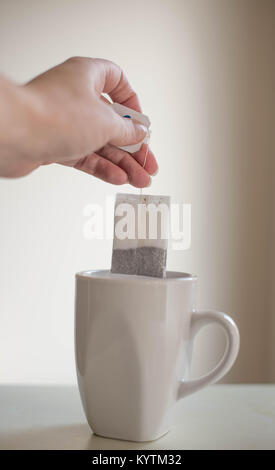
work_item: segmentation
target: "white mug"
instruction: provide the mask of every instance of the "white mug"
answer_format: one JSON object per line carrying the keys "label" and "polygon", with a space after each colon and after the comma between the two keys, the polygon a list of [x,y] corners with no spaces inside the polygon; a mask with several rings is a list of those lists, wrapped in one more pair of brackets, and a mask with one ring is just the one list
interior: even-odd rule
{"label": "white mug", "polygon": [[[159,438],[171,429],[173,412],[177,401],[209,384],[217,381],[226,374],[233,364],[237,356],[239,347],[239,333],[236,325],[230,317],[223,313],[212,311],[196,312],[195,305],[196,276],[174,272],[167,272],[167,277],[163,279],[109,273],[109,271],[87,271],[76,274],[75,341],[76,363],[79,389],[87,420],[93,432],[105,437],[136,441],[147,441]],[[190,364],[193,339],[200,328],[209,323],[216,323],[223,328],[227,341],[226,349],[222,358],[213,370],[198,379],[186,380],[187,368]]]}

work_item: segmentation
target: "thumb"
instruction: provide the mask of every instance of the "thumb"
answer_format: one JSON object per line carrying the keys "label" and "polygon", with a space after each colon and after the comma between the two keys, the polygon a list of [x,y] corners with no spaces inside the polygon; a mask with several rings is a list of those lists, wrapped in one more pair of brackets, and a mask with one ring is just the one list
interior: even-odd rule
{"label": "thumb", "polygon": [[140,124],[133,120],[128,118],[124,118],[120,116],[114,111],[112,110],[113,114],[112,133],[113,137],[110,139],[109,143],[116,146],[120,146],[133,145],[138,143],[142,141],[146,137],[148,130],[145,125]]}

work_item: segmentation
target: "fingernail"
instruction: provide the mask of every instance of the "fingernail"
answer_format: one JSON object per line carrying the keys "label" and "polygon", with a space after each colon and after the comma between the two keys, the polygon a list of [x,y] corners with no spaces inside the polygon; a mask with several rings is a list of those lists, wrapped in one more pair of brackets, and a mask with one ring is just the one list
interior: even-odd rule
{"label": "fingernail", "polygon": [[127,174],[125,174],[123,183],[121,184],[125,184],[129,182],[129,179]]}
{"label": "fingernail", "polygon": [[152,183],[152,181],[151,177],[149,177],[149,181],[147,185],[146,186],[146,187],[150,187]]}
{"label": "fingernail", "polygon": [[135,122],[136,134],[137,142],[138,142],[144,139],[147,134],[148,130],[147,127],[141,124],[136,124]]}

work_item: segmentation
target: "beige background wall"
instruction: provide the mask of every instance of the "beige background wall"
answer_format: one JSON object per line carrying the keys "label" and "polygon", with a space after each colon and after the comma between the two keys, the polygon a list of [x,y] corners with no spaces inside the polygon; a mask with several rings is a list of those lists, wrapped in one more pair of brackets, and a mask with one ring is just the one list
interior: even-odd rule
{"label": "beige background wall", "polygon": [[[213,308],[230,313],[239,325],[241,336],[241,347],[238,360],[224,381],[239,382],[264,382],[275,380],[275,292],[274,207],[271,201],[274,197],[274,84],[275,2],[266,0],[142,0],[137,2],[124,0],[46,0],[0,0],[0,69],[12,79],[22,82],[72,55],[79,55],[108,58],[122,65],[140,96],[144,111],[150,115],[152,126],[152,147],[159,159],[160,171],[148,193],[171,194],[172,202],[192,203],[192,246],[187,252],[169,252],[168,268],[197,273],[199,277],[198,308]],[[74,273],[82,269],[110,267],[111,240],[93,241],[83,240],[83,208],[89,202],[103,202],[106,195],[114,195],[118,189],[67,168],[54,166],[42,168],[21,180],[0,180],[0,382],[75,382],[73,346],[73,319]],[[215,363],[223,348],[223,336],[210,326],[198,339],[193,368],[194,375],[205,371]]]}

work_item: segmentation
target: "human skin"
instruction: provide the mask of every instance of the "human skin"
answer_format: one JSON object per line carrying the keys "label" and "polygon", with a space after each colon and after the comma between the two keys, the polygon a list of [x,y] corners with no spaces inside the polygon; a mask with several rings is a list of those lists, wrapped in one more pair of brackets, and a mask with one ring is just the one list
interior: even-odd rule
{"label": "human skin", "polygon": [[[24,85],[16,84],[0,75],[0,177],[16,177],[25,176],[41,165],[56,163],[72,167],[101,179],[106,182],[118,185],[128,183],[136,187],[147,187],[150,183],[150,176],[156,173],[158,166],[151,150],[144,143],[139,151],[132,155],[115,147],[134,144],[143,140],[147,130],[142,126],[129,119],[122,118],[113,110],[108,101],[102,97],[102,93],[106,94],[114,101],[140,112],[141,110],[138,98],[120,67],[108,60],[74,57],[40,75]],[[146,163],[143,167],[146,156]]]}

